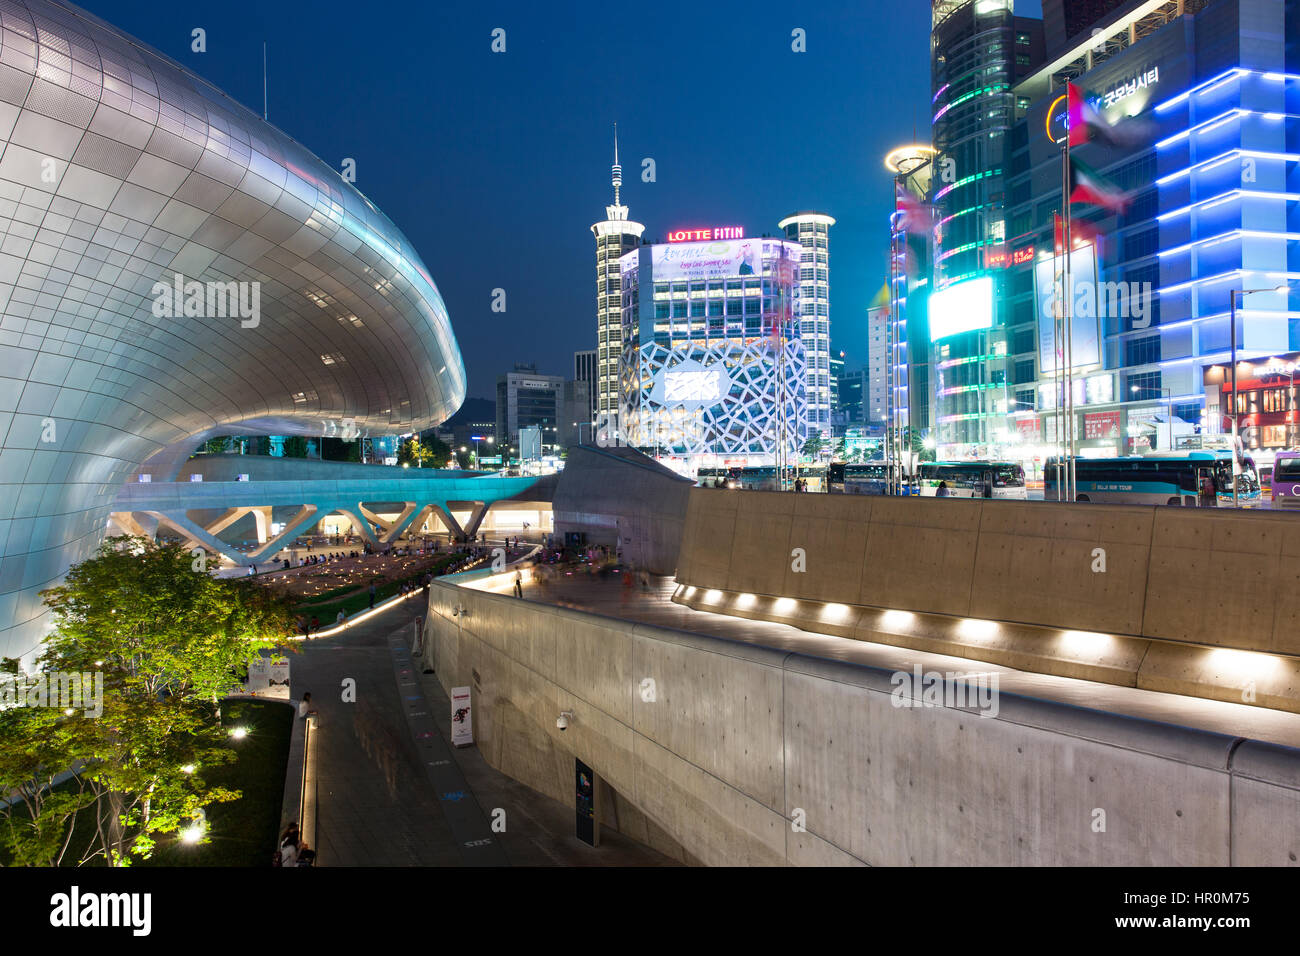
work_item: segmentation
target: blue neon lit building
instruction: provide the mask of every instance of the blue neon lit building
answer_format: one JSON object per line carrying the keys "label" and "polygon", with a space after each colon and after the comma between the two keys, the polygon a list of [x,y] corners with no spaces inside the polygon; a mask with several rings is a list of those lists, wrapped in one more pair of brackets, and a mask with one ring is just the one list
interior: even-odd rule
{"label": "blue neon lit building", "polygon": [[[1007,326],[1007,424],[1003,452],[1028,462],[1053,452],[1055,392],[1052,370],[1044,367],[1044,340],[1053,323],[1043,317],[1042,262],[1053,255],[1053,215],[1061,206],[1060,138],[1064,129],[1064,82],[1074,81],[1125,136],[1124,145],[1087,144],[1074,154],[1128,192],[1130,203],[1121,213],[1075,204],[1075,219],[1100,237],[1074,254],[1086,265],[1095,260],[1097,283],[1096,296],[1096,327],[1082,332],[1095,335],[1097,348],[1075,360],[1076,432],[1084,455],[1123,454],[1199,432],[1205,410],[1204,368],[1228,358],[1229,291],[1272,288],[1300,277],[1300,3],[1295,0],[1171,0],[1134,5],[1095,24],[1097,31],[1071,48],[1048,52],[1048,65],[1015,88],[1020,119],[1010,134],[1008,170],[1008,244],[1000,316]],[[1300,349],[1299,282],[1288,296],[1273,292],[1249,295],[1238,307],[1237,343],[1241,360]],[[1273,434],[1271,442],[1295,448],[1300,434]],[[1211,414],[1205,431],[1219,432],[1219,420]],[[1287,399],[1296,411],[1295,388]]]}

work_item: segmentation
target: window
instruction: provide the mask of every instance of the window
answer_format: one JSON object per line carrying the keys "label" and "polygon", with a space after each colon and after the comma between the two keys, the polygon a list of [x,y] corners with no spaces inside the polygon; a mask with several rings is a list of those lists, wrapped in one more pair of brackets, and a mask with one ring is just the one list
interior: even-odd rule
{"label": "window", "polygon": [[1153,364],[1161,360],[1161,339],[1159,335],[1130,339],[1125,342],[1125,366],[1135,366]]}
{"label": "window", "polygon": [[1035,363],[1033,359],[1016,361],[1014,368],[1014,384],[1021,384],[1032,383],[1035,379]]}

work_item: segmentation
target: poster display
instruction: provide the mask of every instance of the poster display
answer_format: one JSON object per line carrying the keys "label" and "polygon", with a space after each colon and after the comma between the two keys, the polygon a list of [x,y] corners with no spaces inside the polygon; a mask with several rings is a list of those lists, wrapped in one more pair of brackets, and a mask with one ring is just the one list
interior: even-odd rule
{"label": "poster display", "polygon": [[451,692],[451,713],[452,745],[458,747],[473,745],[471,702],[471,689],[467,687],[454,687]]}
{"label": "poster display", "polygon": [[[1087,245],[1075,249],[1070,258],[1071,286],[1072,368],[1101,365],[1095,245]],[[1039,374],[1045,377],[1055,374],[1058,369],[1055,327],[1056,315],[1059,308],[1065,256],[1040,259],[1034,266],[1034,271],[1039,327]]]}

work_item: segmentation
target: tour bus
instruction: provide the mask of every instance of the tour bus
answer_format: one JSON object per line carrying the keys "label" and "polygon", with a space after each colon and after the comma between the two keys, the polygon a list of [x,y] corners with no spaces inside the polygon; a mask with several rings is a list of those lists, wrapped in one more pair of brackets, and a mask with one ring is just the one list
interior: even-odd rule
{"label": "tour bus", "polygon": [[[739,487],[746,490],[780,491],[776,466],[769,465],[749,467],[739,469],[736,477]],[[793,490],[794,479],[801,478],[806,484],[806,491],[824,491],[826,471],[825,465],[800,466],[797,470],[793,467],[787,467],[787,490]]]}
{"label": "tour bus", "polygon": [[[1079,458],[1075,460],[1076,500],[1082,502],[1105,502],[1197,506],[1209,507],[1232,503],[1232,451],[1188,451],[1110,458]],[[1248,506],[1259,504],[1260,486],[1253,459],[1241,458],[1241,472],[1238,489],[1238,504]],[[1057,500],[1057,458],[1051,458],[1045,465],[1044,500]]]}
{"label": "tour bus", "polygon": [[[888,493],[890,465],[882,461],[862,463],[831,463],[827,469],[827,490],[831,493],[882,495]],[[898,465],[894,463],[893,468],[895,479],[899,479],[901,471]],[[901,493],[907,494],[906,486],[899,482]]]}
{"label": "tour bus", "polygon": [[696,486],[711,488],[720,487],[733,489],[740,487],[739,478],[740,469],[736,467],[700,467],[697,472]]}
{"label": "tour bus", "polygon": [[918,466],[917,481],[922,496],[937,496],[942,483],[947,496],[1019,499],[1027,499],[1024,468],[1016,462],[979,460],[975,461],[957,461],[923,462]]}
{"label": "tour bus", "polygon": [[1300,509],[1300,452],[1278,452],[1274,460],[1271,493],[1274,508]]}

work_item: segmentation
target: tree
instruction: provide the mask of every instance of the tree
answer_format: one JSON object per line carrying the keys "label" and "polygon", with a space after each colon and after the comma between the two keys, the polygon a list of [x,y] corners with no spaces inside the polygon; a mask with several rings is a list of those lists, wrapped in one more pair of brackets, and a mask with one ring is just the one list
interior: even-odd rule
{"label": "tree", "polygon": [[810,458],[815,458],[819,456],[825,444],[825,440],[820,432],[816,432],[807,439],[803,447],[802,452],[803,456]]}
{"label": "tree", "polygon": [[846,460],[847,454],[847,438],[842,438],[835,444],[834,454],[837,459],[842,461]]}
{"label": "tree", "polygon": [[305,437],[301,436],[288,436],[284,438],[283,447],[283,457],[288,458],[307,458],[307,441]]}
{"label": "tree", "polygon": [[408,464],[414,467],[436,467],[433,462],[433,455],[431,449],[421,441],[420,436],[414,435],[400,445],[398,458],[400,464]]}
{"label": "tree", "polygon": [[[291,616],[285,599],[242,579],[214,579],[180,545],[156,545],[141,538],[109,538],[95,556],[70,570],[63,585],[42,593],[54,615],[55,627],[37,661],[46,675],[94,673],[103,678],[97,716],[45,706],[19,706],[0,711],[0,792],[16,792],[19,799],[0,812],[0,838],[18,863],[55,866],[65,859],[72,825],[82,811],[93,814],[93,839],[77,864],[101,857],[112,867],[152,854],[156,839],[196,819],[205,805],[239,798],[239,791],[207,786],[202,771],[235,760],[220,720],[220,702],[250,658],[286,635]],[[55,777],[71,770],[71,780],[54,789]]]}

